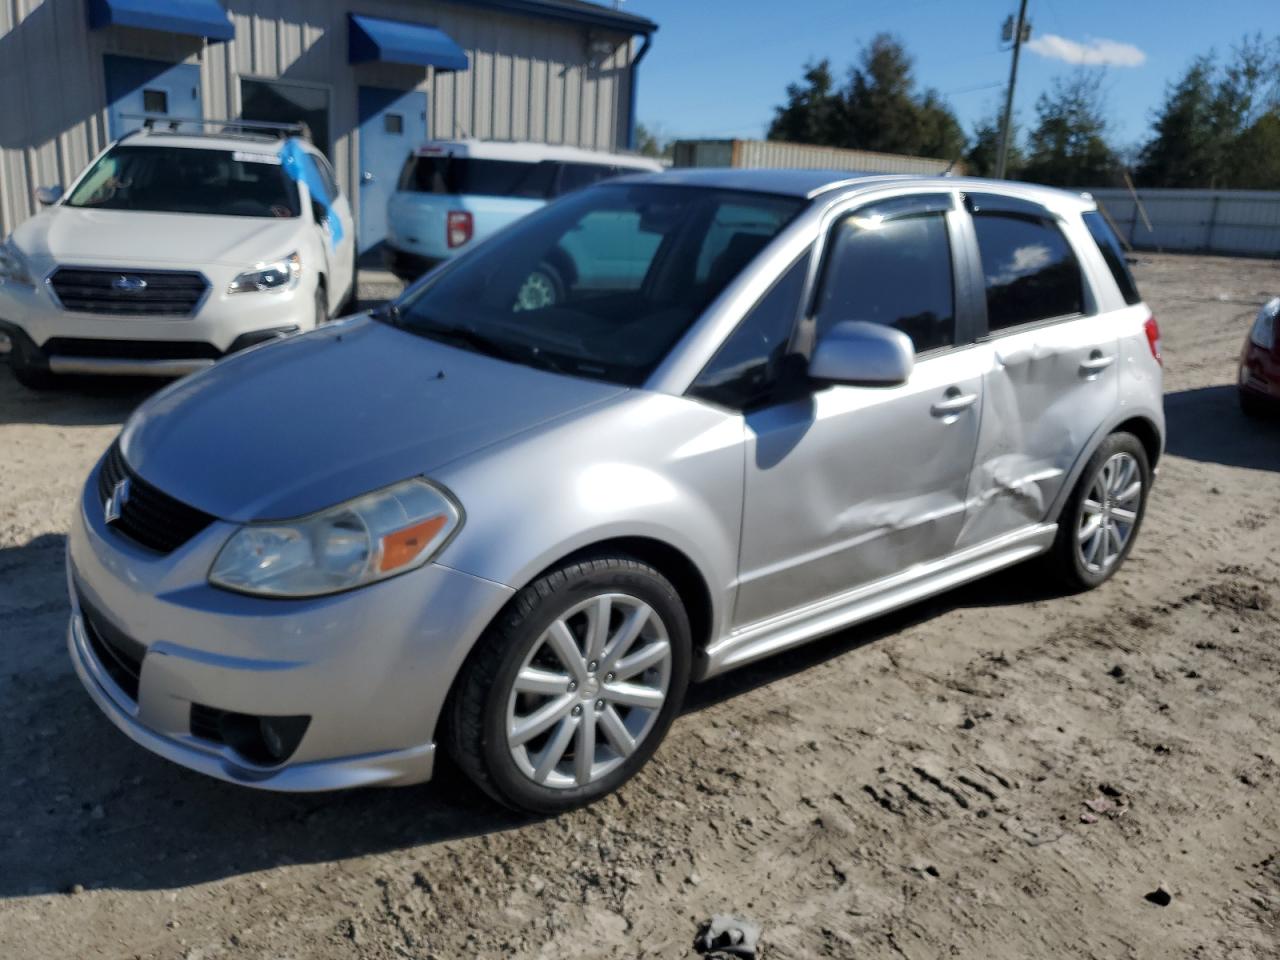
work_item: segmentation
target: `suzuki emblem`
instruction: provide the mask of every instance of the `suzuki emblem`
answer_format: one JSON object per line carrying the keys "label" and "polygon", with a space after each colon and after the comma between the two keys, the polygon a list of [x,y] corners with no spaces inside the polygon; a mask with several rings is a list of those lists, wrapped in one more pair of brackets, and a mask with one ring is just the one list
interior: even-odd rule
{"label": "suzuki emblem", "polygon": [[148,286],[147,281],[139,277],[121,275],[113,283],[113,288],[119,291],[129,293],[139,293],[145,290]]}
{"label": "suzuki emblem", "polygon": [[109,524],[113,523],[120,518],[122,509],[128,501],[130,490],[130,480],[126,478],[117,482],[104,504],[104,523]]}

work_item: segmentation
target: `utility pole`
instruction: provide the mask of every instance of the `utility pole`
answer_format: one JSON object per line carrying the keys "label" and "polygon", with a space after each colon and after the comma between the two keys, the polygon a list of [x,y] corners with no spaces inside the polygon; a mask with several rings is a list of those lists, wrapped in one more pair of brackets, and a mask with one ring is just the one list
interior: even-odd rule
{"label": "utility pole", "polygon": [[[995,174],[997,179],[1005,179],[1010,134],[1013,102],[1021,45],[1030,36],[1030,25],[1026,20],[1027,0],[1021,0],[1017,20],[1012,32],[1013,52],[1010,75],[1001,126]],[[1007,20],[1005,25],[1006,39],[1010,24]]]}

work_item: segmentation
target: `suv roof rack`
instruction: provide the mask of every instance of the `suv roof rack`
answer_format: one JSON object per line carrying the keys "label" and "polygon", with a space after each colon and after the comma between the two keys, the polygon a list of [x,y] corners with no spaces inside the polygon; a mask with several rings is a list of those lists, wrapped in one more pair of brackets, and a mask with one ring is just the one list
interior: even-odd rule
{"label": "suv roof rack", "polygon": [[182,127],[192,125],[202,129],[190,133],[202,134],[206,132],[204,128],[219,127],[214,135],[237,136],[258,139],[284,139],[295,136],[311,141],[312,137],[309,126],[305,122],[283,123],[237,119],[208,119],[164,118],[138,114],[121,114],[121,119],[142,121],[142,131],[150,132],[180,133]]}

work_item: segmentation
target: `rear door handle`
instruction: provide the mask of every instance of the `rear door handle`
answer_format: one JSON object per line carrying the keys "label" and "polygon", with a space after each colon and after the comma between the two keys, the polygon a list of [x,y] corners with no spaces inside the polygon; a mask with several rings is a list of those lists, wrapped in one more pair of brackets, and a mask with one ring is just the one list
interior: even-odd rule
{"label": "rear door handle", "polygon": [[1089,358],[1083,361],[1080,366],[1082,373],[1087,376],[1096,375],[1111,365],[1115,359],[1114,355],[1106,355],[1100,350],[1095,349],[1090,353]]}
{"label": "rear door handle", "polygon": [[957,386],[948,389],[944,399],[933,404],[930,409],[933,416],[944,419],[954,419],[957,415],[975,404],[978,398],[976,393],[963,394]]}

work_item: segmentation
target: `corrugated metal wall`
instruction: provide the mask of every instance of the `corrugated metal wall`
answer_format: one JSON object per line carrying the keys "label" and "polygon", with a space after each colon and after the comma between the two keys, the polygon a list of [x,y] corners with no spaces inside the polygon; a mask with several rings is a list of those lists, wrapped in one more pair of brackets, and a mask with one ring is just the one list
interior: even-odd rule
{"label": "corrugated metal wall", "polygon": [[1142,189],[1137,191],[1153,229],[1148,229],[1137,206],[1128,190],[1107,188],[1089,191],[1105,208],[1124,238],[1135,248],[1219,253],[1280,256],[1280,191],[1243,191],[1175,189]]}
{"label": "corrugated metal wall", "polygon": [[[680,167],[797,168],[877,173],[937,174],[946,170],[950,162],[946,160],[773,141],[741,140],[682,140],[676,142],[674,149],[674,166]],[[962,165],[957,164],[955,172],[964,173]]]}
{"label": "corrugated metal wall", "polygon": [[[102,56],[104,52],[201,65],[205,117],[236,117],[240,108],[239,77],[280,78],[329,88],[333,161],[349,194],[358,162],[357,87],[365,84],[427,91],[431,136],[533,140],[611,150],[626,145],[632,44],[627,34],[565,22],[421,0],[223,0],[237,30],[232,42],[206,45],[200,39],[117,27],[89,31],[84,0],[0,0],[0,237],[34,212],[33,191],[37,186],[70,182],[107,142],[106,99]],[[347,61],[347,12],[428,23],[442,28],[469,53],[471,69],[457,74],[390,64],[351,65]],[[591,57],[593,44],[610,52]]]}

